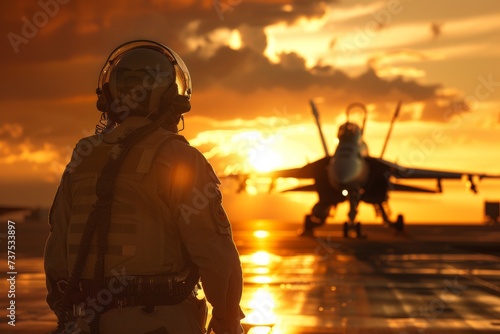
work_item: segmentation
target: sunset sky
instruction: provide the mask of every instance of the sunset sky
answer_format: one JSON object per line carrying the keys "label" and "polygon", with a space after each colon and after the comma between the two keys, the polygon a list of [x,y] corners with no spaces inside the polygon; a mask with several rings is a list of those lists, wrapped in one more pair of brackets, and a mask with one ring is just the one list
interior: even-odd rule
{"label": "sunset sky", "polygon": [[[133,39],[151,39],[168,45],[182,57],[190,70],[193,82],[192,110],[186,116],[186,129],[181,133],[205,154],[219,174],[297,167],[322,157],[322,147],[307,103],[311,98],[317,102],[330,151],[334,150],[337,127],[345,121],[344,108],[351,102],[366,103],[369,113],[365,136],[371,156],[379,156],[392,114],[399,98],[404,102],[384,157],[388,160],[413,167],[500,174],[500,8],[498,0],[411,0],[367,1],[355,0],[321,1],[248,0],[172,1],[19,0],[4,2],[0,23],[3,36],[0,65],[3,81],[0,97],[0,204],[46,206],[51,203],[62,171],[77,140],[92,133],[101,113],[95,109],[97,79],[104,60],[117,45]],[[484,180],[479,184],[480,195],[465,192],[464,182],[443,182],[445,194],[436,195],[390,194],[393,215],[403,211],[409,221],[480,221],[484,200],[500,200],[500,182]],[[223,183],[225,206],[233,222],[255,217],[301,221],[316,199],[314,194],[266,194],[266,184],[255,184],[264,193],[235,195],[235,184]],[[361,206],[360,219],[376,221],[371,207]],[[334,220],[343,221],[348,207],[342,204]]]}

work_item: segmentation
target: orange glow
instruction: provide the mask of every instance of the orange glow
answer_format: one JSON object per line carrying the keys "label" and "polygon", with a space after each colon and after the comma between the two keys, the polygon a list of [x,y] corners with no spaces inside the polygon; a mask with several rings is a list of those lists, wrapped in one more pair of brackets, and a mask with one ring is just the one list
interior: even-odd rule
{"label": "orange glow", "polygon": [[252,263],[257,264],[255,265],[265,266],[269,265],[271,261],[271,254],[265,251],[261,251],[254,253],[252,256]]}
{"label": "orange glow", "polygon": [[258,194],[259,192],[259,191],[256,185],[255,185],[253,180],[247,180],[245,183],[245,189],[248,194],[254,196]]}
{"label": "orange glow", "polygon": [[261,276],[256,276],[253,278],[253,282],[257,284],[268,284],[272,282],[272,280],[270,276],[264,275],[259,275]]}
{"label": "orange glow", "polygon": [[267,334],[271,333],[272,329],[272,327],[268,326],[255,326],[249,330],[248,334]]}
{"label": "orange glow", "polygon": [[[271,327],[275,324],[277,320],[274,311],[276,305],[272,293],[266,288],[258,288],[254,293],[249,303],[249,307],[251,311],[246,317],[244,321],[249,324],[260,325],[266,327]],[[257,331],[256,333],[267,333],[265,332]]]}
{"label": "orange glow", "polygon": [[264,230],[256,230],[258,231],[254,231],[253,235],[255,235],[253,236],[259,239],[264,239],[268,237],[269,236],[269,232]]}
{"label": "orange glow", "polygon": [[257,172],[266,172],[274,170],[281,166],[282,166],[282,160],[278,152],[270,148],[261,148],[256,152],[249,157],[248,161]]}
{"label": "orange glow", "polygon": [[5,146],[0,141],[0,149],[6,156],[0,159],[0,163],[12,164],[17,162],[24,161],[31,163],[40,164],[47,164],[59,158],[59,155],[56,149],[51,145],[47,143],[44,143],[42,149],[35,149],[33,144],[28,141],[23,143],[20,143],[18,147],[14,148],[20,152],[12,152],[12,148]]}
{"label": "orange glow", "polygon": [[[399,98],[404,102],[384,158],[407,167],[499,174],[498,144],[500,99],[499,78],[496,71],[500,46],[490,40],[500,29],[500,14],[491,0],[468,6],[458,2],[451,12],[445,5],[437,8],[432,20],[443,25],[438,34],[432,35],[428,4],[413,2],[398,7],[394,13],[387,2],[335,2],[304,11],[309,3],[297,7],[286,0],[251,2],[248,7],[241,1],[202,1],[198,19],[188,18],[193,1],[173,3],[162,0],[154,0],[150,5],[104,6],[94,1],[82,2],[76,11],[66,6],[42,28],[33,41],[10,49],[3,64],[5,77],[12,78],[6,86],[0,104],[4,118],[0,130],[1,202],[22,205],[49,206],[65,165],[77,140],[92,133],[100,113],[95,108],[94,83],[108,52],[127,39],[145,36],[162,41],[165,28],[171,32],[172,47],[185,59],[193,77],[192,111],[186,114],[186,129],[181,133],[208,158],[219,176],[230,173],[250,175],[275,170],[301,167],[324,156],[308,103],[309,99],[317,101],[324,133],[330,153],[334,151],[339,123],[344,121],[346,104],[357,100],[371,106],[364,137],[372,157],[379,157],[394,106]],[[390,192],[391,219],[401,212],[409,224],[423,222],[481,222],[484,200],[499,201],[498,183],[487,180],[478,181],[478,194],[464,193],[466,181],[443,184],[443,194],[430,195]],[[239,221],[266,218],[299,223],[317,201],[316,193],[285,193],[278,199],[268,194],[269,182],[249,181],[246,196],[224,191],[224,206],[229,215]],[[11,18],[32,17],[34,8],[25,0],[6,5]],[[60,49],[62,30],[72,20],[76,22],[71,40],[82,40],[70,48]],[[446,102],[462,100],[473,103],[471,111],[464,114],[446,112]],[[381,222],[371,206],[361,203],[358,220],[369,223]],[[345,222],[348,204],[340,203],[332,220]],[[184,24],[172,26],[157,13],[166,11]],[[4,20],[5,30],[20,33],[17,20]],[[114,38],[98,41],[87,48],[96,31]],[[275,194],[294,186],[277,179]],[[245,16],[245,10],[262,10],[256,15]],[[234,25],[242,16],[248,20],[247,24]],[[391,89],[380,91],[386,82]],[[336,77],[347,83],[339,86]],[[114,22],[131,22],[124,26]]]}
{"label": "orange glow", "polygon": [[258,268],[254,268],[253,272],[260,275],[266,275],[270,273],[270,269],[266,267],[256,267]]}

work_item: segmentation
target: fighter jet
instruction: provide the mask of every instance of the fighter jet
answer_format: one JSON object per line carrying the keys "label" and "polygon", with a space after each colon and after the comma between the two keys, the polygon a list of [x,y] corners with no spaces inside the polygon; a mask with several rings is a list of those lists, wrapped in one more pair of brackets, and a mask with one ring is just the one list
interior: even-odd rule
{"label": "fighter jet", "polygon": [[[471,192],[477,192],[475,180],[485,178],[499,178],[500,176],[474,173],[407,168],[383,159],[383,154],[401,106],[401,101],[397,105],[380,158],[369,156],[367,146],[363,138],[363,134],[367,117],[367,109],[363,103],[352,103],[346,108],[347,122],[340,126],[338,133],[338,145],[333,155],[329,153],[320,123],[319,113],[313,101],[309,101],[311,106],[325,154],[323,158],[299,168],[282,170],[259,174],[260,177],[270,177],[272,186],[277,178],[314,179],[314,184],[296,187],[284,191],[310,191],[317,192],[319,200],[313,207],[310,214],[305,215],[302,235],[313,235],[314,229],[325,224],[331,209],[336,207],[340,203],[347,201],[350,207],[348,218],[343,227],[343,236],[348,238],[353,230],[357,238],[363,237],[361,223],[356,221],[359,203],[363,202],[374,205],[377,213],[382,219],[384,224],[398,231],[404,231],[404,220],[403,215],[398,215],[397,220],[391,222],[386,211],[389,191],[398,191],[432,193],[442,193],[441,179],[458,179],[467,178]],[[437,181],[436,189],[429,189],[403,184],[396,181],[400,179],[433,179]],[[361,126],[350,121],[349,116],[350,111],[355,108],[360,108],[364,114]],[[244,189],[247,176],[240,176],[240,191]]]}

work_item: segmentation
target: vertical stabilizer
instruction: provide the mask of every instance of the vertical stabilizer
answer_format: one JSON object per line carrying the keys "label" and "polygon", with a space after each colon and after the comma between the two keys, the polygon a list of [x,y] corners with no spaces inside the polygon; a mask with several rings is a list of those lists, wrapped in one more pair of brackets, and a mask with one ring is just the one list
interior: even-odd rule
{"label": "vertical stabilizer", "polygon": [[401,99],[400,101],[399,99],[395,112],[391,121],[390,127],[386,137],[380,157],[381,158],[382,158],[385,152],[386,147],[391,134],[394,123],[399,114],[402,103]]}
{"label": "vertical stabilizer", "polygon": [[310,99],[310,103],[313,115],[316,121],[316,123],[322,143],[325,154],[325,158],[329,156],[329,152],[327,146],[322,130],[319,118],[319,113],[313,101],[311,100]]}

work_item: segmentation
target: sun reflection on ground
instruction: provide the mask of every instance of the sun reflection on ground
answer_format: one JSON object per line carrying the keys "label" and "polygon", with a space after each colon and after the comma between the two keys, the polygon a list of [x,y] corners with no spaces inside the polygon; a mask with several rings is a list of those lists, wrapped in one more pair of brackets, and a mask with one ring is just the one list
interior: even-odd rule
{"label": "sun reflection on ground", "polygon": [[[246,274],[252,274],[245,277],[245,282],[253,284],[254,290],[249,294],[244,306],[246,316],[242,321],[243,326],[247,334],[279,334],[280,331],[277,325],[278,319],[275,313],[276,303],[276,296],[272,286],[274,278],[269,275],[273,267],[283,259],[279,256],[262,249],[242,257],[242,262],[246,267]],[[253,234],[254,237],[261,240],[269,237],[269,232],[265,230],[256,230]]]}
{"label": "sun reflection on ground", "polygon": [[271,254],[265,251],[259,251],[255,253],[254,253],[251,258],[252,263],[253,263],[260,266],[267,266],[270,264],[271,260]]}
{"label": "sun reflection on ground", "polygon": [[271,333],[272,329],[276,323],[277,319],[274,309],[276,305],[272,294],[267,287],[259,287],[253,294],[249,302],[249,307],[250,311],[244,320],[244,323],[248,330],[248,334],[264,334]]}
{"label": "sun reflection on ground", "polygon": [[266,326],[254,326],[256,327],[252,327],[248,332],[248,334],[270,334],[272,330],[272,327]]}

